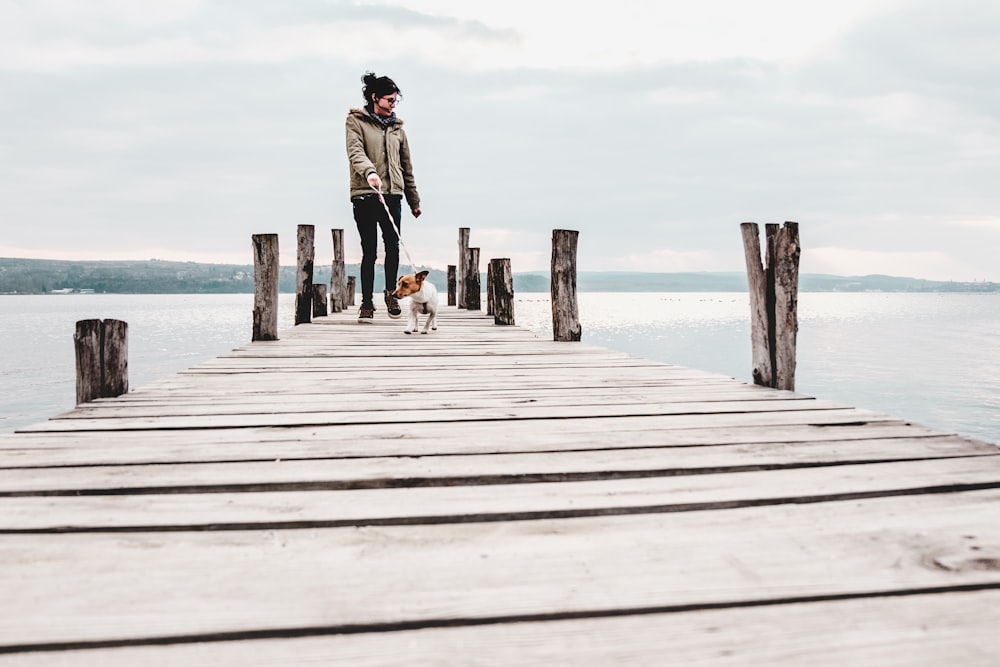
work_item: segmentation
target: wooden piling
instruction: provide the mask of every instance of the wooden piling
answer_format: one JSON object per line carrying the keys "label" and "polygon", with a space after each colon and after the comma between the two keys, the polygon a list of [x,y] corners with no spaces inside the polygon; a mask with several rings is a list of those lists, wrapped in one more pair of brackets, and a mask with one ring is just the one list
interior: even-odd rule
{"label": "wooden piling", "polygon": [[126,322],[115,319],[104,319],[103,324],[102,352],[103,356],[102,376],[102,397],[108,398],[122,395],[128,392],[128,326]]}
{"label": "wooden piling", "polygon": [[255,295],[254,300],[252,341],[271,341],[278,340],[279,256],[277,234],[258,234],[251,237],[254,254],[254,277]]}
{"label": "wooden piling", "polygon": [[459,259],[458,263],[456,303],[458,308],[467,308],[467,296],[465,284],[467,264],[467,255],[469,247],[470,232],[470,228],[464,227],[459,228]]}
{"label": "wooden piling", "polygon": [[297,238],[297,265],[296,280],[295,325],[311,322],[312,304],[312,291],[315,249],[314,247],[315,229],[313,225],[298,225]]}
{"label": "wooden piling", "polygon": [[798,277],[800,254],[799,231],[797,222],[786,222],[780,230],[778,225],[769,225],[768,235],[769,265],[774,266],[774,318],[775,362],[774,366],[775,388],[789,390],[795,390],[796,349],[798,324],[797,317]]}
{"label": "wooden piling", "polygon": [[348,276],[346,284],[347,284],[345,298],[346,296],[346,306],[353,307],[355,304],[356,276]]}
{"label": "wooden piling", "polygon": [[77,321],[74,337],[76,368],[76,404],[87,403],[101,396],[101,320],[97,319]]}
{"label": "wooden piling", "polygon": [[552,231],[551,280],[551,299],[553,330],[553,340],[558,341],[581,341],[582,331],[578,314],[576,258],[579,232],[571,230],[557,230]]}
{"label": "wooden piling", "polygon": [[106,398],[118,396],[128,392],[128,326],[126,322],[112,319],[90,319],[77,321],[74,336],[76,364],[76,404],[86,403],[99,398]]}
{"label": "wooden piling", "polygon": [[491,259],[487,262],[486,275],[486,288],[485,290],[487,303],[485,311],[487,315],[493,315],[494,311],[494,272],[493,259]]}
{"label": "wooden piling", "polygon": [[515,325],[514,312],[513,283],[511,267],[511,262],[509,258],[495,258],[490,261],[488,276],[488,292],[492,306],[490,312],[494,317],[494,325]]}
{"label": "wooden piling", "polygon": [[342,312],[347,306],[347,287],[345,275],[344,242],[344,229],[332,229],[333,255],[329,292],[330,301],[329,310],[332,313]]}
{"label": "wooden piling", "polygon": [[[321,283],[313,283],[313,293],[312,318],[328,315],[327,296],[327,286]],[[331,305],[335,298],[330,297]]]}
{"label": "wooden piling", "polygon": [[766,266],[762,265],[759,229],[756,223],[741,223],[747,270],[751,313],[752,375],[755,384],[794,391],[796,356],[798,272],[800,251],[798,223],[786,222],[783,228],[776,224],[765,225],[766,247]]}
{"label": "wooden piling", "polygon": [[465,306],[466,310],[481,310],[481,292],[479,266],[480,254],[480,248],[467,248],[464,276]]}
{"label": "wooden piling", "polygon": [[456,265],[448,265],[447,270],[447,305],[452,306],[456,306],[457,276],[457,269]]}

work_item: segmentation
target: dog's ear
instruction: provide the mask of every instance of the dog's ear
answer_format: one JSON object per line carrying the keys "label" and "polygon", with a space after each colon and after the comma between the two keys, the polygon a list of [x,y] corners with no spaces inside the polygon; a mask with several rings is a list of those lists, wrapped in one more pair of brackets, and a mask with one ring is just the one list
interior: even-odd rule
{"label": "dog's ear", "polygon": [[415,277],[416,277],[418,281],[422,281],[426,279],[429,274],[429,271],[425,270],[417,273]]}

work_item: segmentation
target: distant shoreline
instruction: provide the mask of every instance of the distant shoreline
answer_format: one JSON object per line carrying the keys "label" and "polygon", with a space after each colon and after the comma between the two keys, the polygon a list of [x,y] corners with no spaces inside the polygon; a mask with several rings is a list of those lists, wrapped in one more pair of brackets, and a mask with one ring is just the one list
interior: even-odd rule
{"label": "distant shoreline", "polygon": [[[0,294],[62,295],[86,293],[127,294],[225,294],[254,293],[253,265],[210,264],[190,262],[146,261],[85,261],[0,258]],[[577,278],[577,290],[583,292],[747,292],[746,274],[739,272],[688,272],[666,273],[609,271],[605,272],[580,271]],[[1000,283],[943,281],[881,275],[845,276],[802,273],[798,279],[801,292],[906,292],[983,293],[1000,292]],[[514,273],[514,291],[526,293],[547,293],[549,289],[549,273],[541,271]],[[295,266],[281,266],[279,273],[279,292],[295,293]],[[315,266],[314,282],[328,284],[330,279],[330,266]],[[447,282],[447,271],[422,266],[430,271],[430,280],[443,287]],[[346,265],[347,275],[359,275],[359,265]],[[376,272],[376,291],[384,288],[380,272]]]}

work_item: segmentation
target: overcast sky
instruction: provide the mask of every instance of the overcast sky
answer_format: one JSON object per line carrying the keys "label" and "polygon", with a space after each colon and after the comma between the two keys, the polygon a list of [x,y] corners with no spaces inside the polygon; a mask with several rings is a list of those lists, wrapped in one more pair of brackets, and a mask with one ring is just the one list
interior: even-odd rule
{"label": "overcast sky", "polygon": [[418,221],[404,213],[403,238],[415,262],[440,268],[457,262],[457,229],[467,225],[483,259],[511,256],[515,272],[548,269],[552,228],[580,230],[579,270],[744,271],[740,222],[800,223],[803,272],[859,275],[875,273],[936,279],[1000,281],[1000,3],[995,0],[754,0],[572,2],[437,0],[157,0],[0,0],[0,256],[66,259],[163,259],[251,264],[251,234],[279,233],[284,263],[293,264],[297,224],[317,226],[317,263],[330,261],[330,228],[345,228],[348,262],[360,261],[359,242],[350,211],[343,125],[346,110],[361,103],[361,76],[367,69],[393,77],[404,93],[398,113],[406,122],[424,214]]}

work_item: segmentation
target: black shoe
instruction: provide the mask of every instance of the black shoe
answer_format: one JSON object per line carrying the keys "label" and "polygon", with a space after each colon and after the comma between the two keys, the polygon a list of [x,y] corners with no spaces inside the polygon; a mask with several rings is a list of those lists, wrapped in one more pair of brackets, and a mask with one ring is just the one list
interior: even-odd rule
{"label": "black shoe", "polygon": [[373,306],[362,305],[359,311],[358,318],[358,323],[371,323],[373,320],[375,310]]}
{"label": "black shoe", "polygon": [[385,289],[384,293],[386,306],[389,318],[398,319],[401,315],[401,309],[397,299],[391,291]]}

